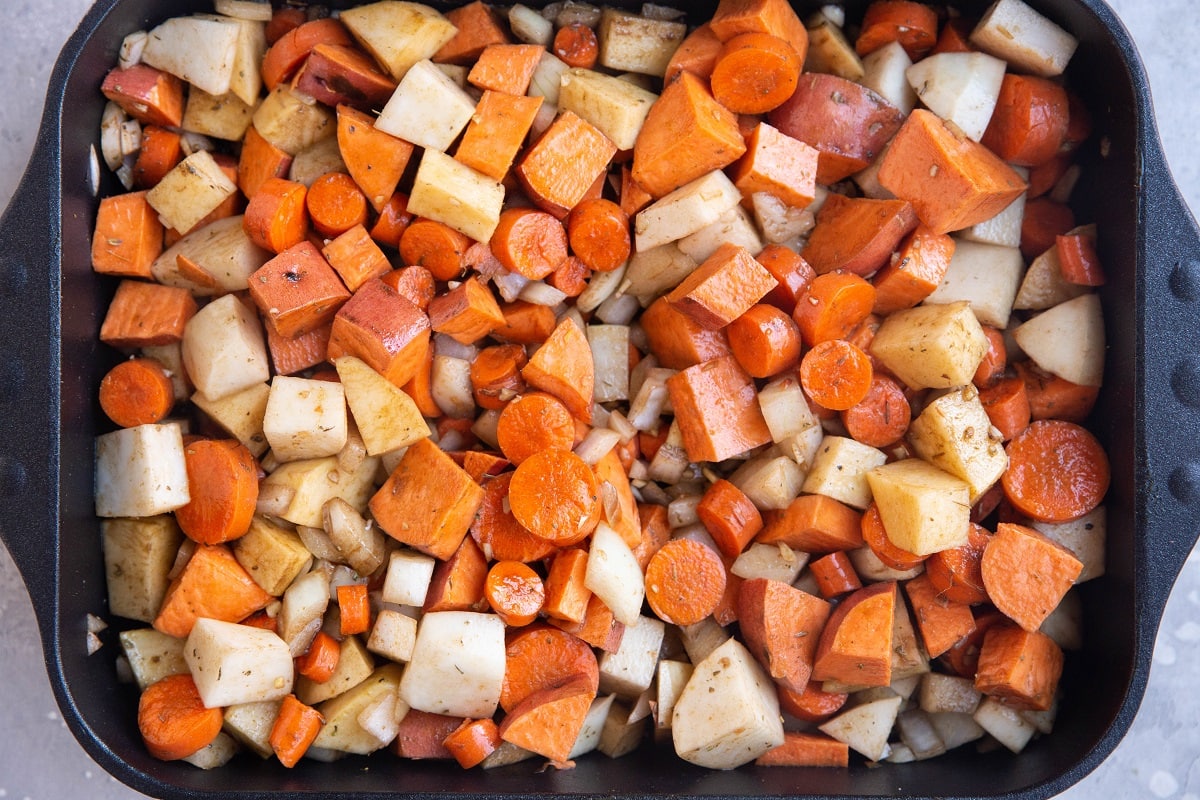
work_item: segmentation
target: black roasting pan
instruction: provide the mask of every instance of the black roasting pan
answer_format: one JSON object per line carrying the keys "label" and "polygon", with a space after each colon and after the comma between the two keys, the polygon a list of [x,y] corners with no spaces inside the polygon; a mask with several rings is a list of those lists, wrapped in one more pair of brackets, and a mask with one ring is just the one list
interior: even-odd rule
{"label": "black roasting pan", "polygon": [[[117,356],[98,345],[96,333],[115,284],[90,272],[90,237],[97,201],[94,153],[103,101],[98,88],[125,34],[175,15],[211,9],[207,0],[99,0],[65,46],[53,71],[35,152],[0,226],[0,337],[11,354],[0,363],[0,418],[7,420],[0,452],[0,532],[23,575],[36,611],[50,681],[67,723],[90,755],[117,778],[148,795],[176,798],[510,797],[560,794],[584,797],[804,797],[1046,798],[1077,782],[1108,756],[1129,728],[1145,690],[1155,635],[1170,588],[1197,537],[1200,508],[1200,234],[1166,167],[1155,127],[1147,78],[1128,33],[1103,0],[1030,0],[1031,4],[1081,39],[1067,77],[1093,114],[1096,132],[1086,151],[1084,180],[1075,192],[1078,218],[1095,221],[1109,282],[1101,291],[1107,327],[1106,383],[1092,421],[1112,460],[1107,575],[1081,586],[1086,613],[1084,650],[1069,657],[1062,705],[1054,734],[1035,740],[1023,754],[960,752],[919,764],[840,770],[752,768],[717,773],[690,767],[651,745],[618,762],[593,753],[572,770],[538,772],[533,761],[485,773],[429,762],[401,762],[385,753],[328,764],[305,762],[291,770],[246,756],[210,773],[149,757],[137,733],[135,689],[115,679],[115,626],[102,635],[107,645],[91,657],[86,650],[87,613],[106,616],[103,562],[92,500],[93,436],[104,427],[95,397],[100,378]],[[695,20],[710,14],[715,3],[683,3]],[[111,174],[98,177],[101,194],[118,189]],[[962,0],[964,11],[980,13],[983,2]],[[864,0],[850,0],[848,14],[860,13]],[[802,13],[820,4],[796,2]]]}

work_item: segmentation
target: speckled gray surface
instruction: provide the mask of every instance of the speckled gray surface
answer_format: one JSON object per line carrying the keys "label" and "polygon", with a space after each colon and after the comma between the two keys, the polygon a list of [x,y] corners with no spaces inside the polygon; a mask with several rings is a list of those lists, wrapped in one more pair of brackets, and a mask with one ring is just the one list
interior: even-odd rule
{"label": "speckled gray surface", "polygon": [[[1076,800],[1101,797],[1200,799],[1200,553],[1192,553],[1175,588],[1160,629],[1149,686],[1142,708],[1126,739],[1097,771],[1060,797]],[[18,800],[51,800],[84,797],[102,800],[141,797],[112,779],[94,764],[74,740],[59,716],[43,666],[32,608],[11,557],[0,547],[0,712],[8,732],[0,746],[0,797]],[[1191,208],[1200,210],[1200,105],[1193,95],[1200,69],[1200,20],[1194,0],[1110,0],[1140,49],[1150,77],[1167,158]],[[90,4],[85,0],[3,0],[4,33],[0,35],[0,83],[9,95],[0,112],[0,205],[7,205],[32,148],[48,76],[56,54]]]}

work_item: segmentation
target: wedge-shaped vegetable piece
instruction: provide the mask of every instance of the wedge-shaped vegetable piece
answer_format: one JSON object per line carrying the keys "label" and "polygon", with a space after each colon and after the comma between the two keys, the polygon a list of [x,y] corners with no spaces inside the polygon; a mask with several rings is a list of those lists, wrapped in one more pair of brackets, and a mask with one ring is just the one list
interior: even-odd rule
{"label": "wedge-shaped vegetable piece", "polygon": [[626,80],[592,70],[573,68],[564,73],[561,79],[558,102],[559,109],[572,111],[593,125],[612,141],[621,151],[633,148],[646,117],[658,96]]}
{"label": "wedge-shaped vegetable piece", "polygon": [[1035,258],[1026,271],[1013,304],[1014,310],[1044,310],[1089,292],[1087,287],[1070,283],[1063,277],[1057,246],[1051,246],[1041,255]]}
{"label": "wedge-shaped vegetable piece", "polygon": [[886,461],[886,455],[880,450],[843,436],[825,436],[816,451],[801,489],[806,494],[823,495],[858,509],[864,509],[871,503],[872,493],[866,478],[868,472]]}
{"label": "wedge-shaped vegetable piece", "polygon": [[485,242],[489,241],[498,224],[504,197],[504,190],[501,184],[436,150],[426,150],[422,157],[408,203],[408,212],[441,222],[475,240]]}
{"label": "wedge-shaped vegetable piece", "polygon": [[736,116],[715,101],[703,80],[685,71],[677,80],[667,86],[648,114],[635,144],[632,178],[653,197],[660,197],[712,171],[721,169],[737,160],[745,152],[746,146],[737,126]]}
{"label": "wedge-shaped vegetable piece", "polygon": [[912,206],[907,201],[863,198],[849,198],[839,194],[831,194],[818,212],[816,224],[801,255],[819,275],[840,269],[861,276],[871,275],[885,265],[901,240],[916,228],[918,220]]}
{"label": "wedge-shaped vegetable piece", "polygon": [[286,644],[274,633],[260,628],[212,619],[199,619],[187,639],[184,650],[185,659],[205,705],[210,708],[279,699],[291,692],[294,676],[292,658]]}
{"label": "wedge-shaped vegetable piece", "polygon": [[280,518],[298,525],[320,527],[322,523],[321,511],[324,503],[333,497],[341,497],[356,508],[365,508],[374,486],[374,473],[379,463],[377,458],[367,457],[353,470],[340,468],[336,455],[325,458],[309,459],[283,463],[264,478],[264,488],[259,492],[268,491],[291,496],[285,511],[279,514]]}
{"label": "wedge-shaped vegetable piece", "polygon": [[1073,36],[1020,0],[997,0],[986,12],[970,35],[970,42],[984,51],[1003,59],[1021,70],[1047,77],[1061,75],[1079,43]]}
{"label": "wedge-shaped vegetable piece", "polygon": [[[198,297],[246,290],[250,275],[268,261],[272,254],[254,244],[244,230],[242,214],[217,220],[191,232],[165,250],[152,264],[150,270],[156,280],[167,285],[185,288]],[[204,284],[198,283],[179,268],[180,259],[187,259],[202,270],[207,277]]]}
{"label": "wedge-shaped vegetable piece", "polygon": [[344,104],[337,109],[337,139],[340,152],[349,172],[377,212],[381,211],[391,197],[413,153],[413,145],[375,127],[375,117]]}
{"label": "wedge-shaped vegetable piece", "polygon": [[757,578],[744,581],[738,591],[738,621],[747,647],[775,682],[796,692],[803,692],[809,681],[821,631],[829,617],[830,607],[826,601],[778,581]]}
{"label": "wedge-shaped vegetable piece", "polygon": [[1101,576],[1105,571],[1106,511],[1102,504],[1078,519],[1062,523],[1033,522],[1032,527],[1047,537],[1070,550],[1083,564],[1083,569],[1075,580],[1076,584]]}
{"label": "wedge-shaped vegetable piece", "polygon": [[232,546],[234,555],[252,577],[265,591],[274,596],[281,596],[295,578],[311,563],[312,555],[294,532],[261,516],[254,516],[247,533],[235,541]]}
{"label": "wedge-shaped vegetable piece", "polygon": [[501,21],[504,15],[495,11],[491,6],[477,0],[446,12],[446,17],[456,28],[458,33],[432,57],[435,62],[458,65],[469,65],[476,61],[484,50],[490,45],[505,44],[510,41]]}
{"label": "wedge-shaped vegetable piece", "polygon": [[999,523],[996,534],[987,545],[981,563],[983,579],[989,598],[998,609],[1027,631],[1035,631],[1067,593],[1082,570],[1082,563],[1067,549],[1031,528],[1011,523]]}
{"label": "wedge-shaped vegetable piece", "polygon": [[[714,170],[700,176],[660,198],[636,215],[634,222],[637,254],[630,268],[635,270],[634,277],[641,277],[640,270],[653,267],[633,267],[638,257],[658,247],[684,238],[716,222],[726,213],[737,206],[742,196],[722,170]],[[662,281],[652,281],[650,286],[644,286],[639,282],[634,294],[643,295],[667,281],[665,274]],[[685,265],[671,258],[665,262],[673,267],[666,272],[673,277],[678,272],[682,272]],[[661,286],[664,290],[675,284]]]}
{"label": "wedge-shaped vegetable piece", "polygon": [[666,297],[677,309],[691,317],[696,323],[709,330],[721,329],[737,318],[769,292],[777,283],[767,270],[744,248],[730,242],[722,245],[674,289]]}
{"label": "wedge-shaped vegetable piece", "polygon": [[1001,700],[986,696],[972,716],[975,722],[994,738],[1014,753],[1019,753],[1032,738],[1037,731],[1036,727],[1026,719],[1022,711],[1011,707]]}
{"label": "wedge-shaped vegetable piece", "polygon": [[160,71],[144,63],[111,70],[105,77],[101,90],[105,97],[114,102],[129,115],[144,123],[167,127],[178,127],[181,123],[184,105],[183,100],[183,84],[178,78],[168,72]]}
{"label": "wedge-shaped vegetable piece", "polygon": [[896,40],[868,54],[862,62],[864,72],[861,83],[874,91],[898,109],[904,115],[910,113],[916,104],[917,97],[906,76],[906,71],[913,63],[903,46]]}
{"label": "wedge-shaped vegetable piece", "polygon": [[1105,350],[1105,337],[1100,300],[1098,294],[1090,293],[1061,303],[1025,322],[1013,332],[1014,338],[1023,351],[1041,368],[1073,383],[1088,386],[1100,386],[1102,382]]}
{"label": "wedge-shaped vegetable piece", "polygon": [[215,400],[199,392],[191,394],[191,402],[202,411],[218,426],[240,442],[256,457],[260,456],[268,449],[267,441],[263,429],[263,420],[270,389],[266,383],[257,383],[244,389]]}
{"label": "wedge-shaped vegetable piece", "polygon": [[651,19],[606,7],[602,13],[597,32],[599,43],[599,64],[617,72],[632,72],[662,77],[673,53],[686,36],[687,26],[683,23],[667,20]]}
{"label": "wedge-shaped vegetable piece", "polygon": [[434,9],[424,4],[394,0],[383,1],[345,10],[338,16],[341,21],[372,56],[399,82],[413,65],[434,55],[439,49],[453,38],[457,30],[453,23]]}
{"label": "wedge-shaped vegetable piece", "polygon": [[888,316],[878,330],[869,348],[870,354],[881,361],[886,368],[912,388],[948,388],[969,384],[987,349],[987,339],[978,320],[965,300],[949,304],[931,304],[897,312]]}
{"label": "wedge-shaped vegetable piece", "polygon": [[285,85],[279,86],[267,95],[259,105],[252,119],[254,128],[263,139],[287,154],[294,156],[319,141],[336,135],[336,119],[333,111]]}
{"label": "wedge-shaped vegetable piece", "polygon": [[281,706],[280,700],[239,704],[226,708],[224,713],[223,730],[238,742],[264,759],[274,754],[269,740],[271,732]]}
{"label": "wedge-shaped vegetable piece", "polygon": [[351,635],[343,638],[337,667],[332,677],[322,683],[318,683],[305,676],[299,676],[296,680],[296,697],[308,705],[315,705],[336,697],[352,689],[368,679],[374,669],[374,661],[358,636]]}
{"label": "wedge-shaped vegetable piece", "polygon": [[138,688],[143,690],[148,686],[170,675],[188,672],[188,665],[184,657],[184,639],[173,637],[151,628],[139,628],[120,632],[119,639],[123,652],[128,662]]}
{"label": "wedge-shaped vegetable piece", "polygon": [[982,137],[997,101],[1006,66],[1004,61],[984,53],[962,53],[952,52],[930,55],[907,69],[906,76],[912,88],[925,106],[939,116],[954,123],[971,139],[979,141]]}
{"label": "wedge-shaped vegetable piece", "polygon": [[400,686],[400,697],[413,708],[434,713],[478,718],[492,716],[497,708],[504,678],[505,662],[504,623],[495,615],[470,612],[449,611],[427,613],[421,619],[412,658],[405,670]]}
{"label": "wedge-shaped vegetable piece", "polygon": [[920,457],[966,482],[970,488],[969,502],[975,503],[983,493],[997,482],[1009,464],[1000,437],[993,435],[991,425],[974,386],[969,384],[962,389],[948,393],[930,403],[912,423],[909,430],[909,441]]}
{"label": "wedge-shaped vegetable piece", "polygon": [[384,107],[375,123],[376,129],[417,145],[445,152],[469,122],[475,108],[475,101],[431,61],[421,60],[409,69]]}
{"label": "wedge-shaped vegetable piece", "polygon": [[775,690],[769,678],[743,645],[731,638],[696,665],[674,708],[671,729],[676,753],[687,762],[715,769],[731,769],[753,760],[785,740]]}
{"label": "wedge-shaped vegetable piece", "polygon": [[291,461],[324,457],[337,454],[345,445],[348,433],[348,424],[344,391],[341,384],[287,376],[276,376],[273,380],[264,419],[264,432],[275,456],[281,461]]}
{"label": "wedge-shaped vegetable piece", "polygon": [[731,170],[731,178],[743,195],[748,197],[757,192],[768,192],[789,206],[806,207],[814,200],[816,193],[815,184],[818,156],[818,151],[801,141],[785,134],[765,123],[761,123],[755,127],[746,141],[747,151]]}
{"label": "wedge-shaped vegetable piece", "polygon": [[427,439],[419,439],[410,446],[389,478],[370,501],[370,508],[381,527],[392,537],[437,558],[445,559],[452,555],[462,541],[483,498],[483,489],[442,450]]}
{"label": "wedge-shaped vegetable piece", "polygon": [[971,609],[967,604],[948,600],[940,595],[927,575],[921,575],[905,583],[905,591],[909,598],[925,650],[931,658],[939,657],[976,628]]}
{"label": "wedge-shaped vegetable piece", "polygon": [[368,754],[385,746],[390,740],[382,741],[359,722],[360,716],[377,704],[388,705],[393,721],[393,726],[397,726],[407,708],[397,699],[402,670],[399,664],[389,663],[378,668],[365,680],[334,698],[324,701],[318,708],[325,720],[325,724],[311,746],[341,752]]}
{"label": "wedge-shaped vegetable piece", "polygon": [[586,422],[591,422],[595,380],[594,366],[585,333],[573,322],[565,318],[559,322],[550,336],[533,355],[521,371],[522,378],[530,385],[553,395],[562,401],[575,417]]}
{"label": "wedge-shaped vegetable piece", "polygon": [[183,360],[188,373],[197,389],[211,399],[217,400],[267,380],[270,376],[263,331],[256,315],[230,293],[206,305],[185,326],[183,340]]}
{"label": "wedge-shaped vegetable piece", "polygon": [[948,268],[939,285],[925,300],[931,304],[948,304],[965,299],[981,323],[1001,330],[1007,327],[1012,306],[1025,271],[1025,262],[1018,248],[960,240],[955,244]]}
{"label": "wedge-shaped vegetable piece", "polygon": [[210,95],[193,86],[189,92],[182,125],[186,130],[200,134],[230,141],[238,141],[243,137],[251,122],[254,106],[248,104],[232,93],[218,96]]}
{"label": "wedge-shaped vegetable piece", "polygon": [[840,26],[821,11],[811,16],[806,23],[809,44],[805,62],[805,72],[830,74],[855,82],[861,82],[865,75],[865,67],[853,45],[846,37]]}
{"label": "wedge-shaped vegetable piece", "polygon": [[237,59],[241,24],[236,20],[211,16],[173,17],[151,30],[141,57],[145,63],[171,73],[213,95],[223,95],[230,91]]}
{"label": "wedge-shaped vegetable piece", "polygon": [[867,475],[889,539],[898,547],[916,555],[925,555],[966,544],[970,512],[969,486],[966,482],[920,459],[904,459],[872,469]]}
{"label": "wedge-shaped vegetable piece", "polygon": [[[604,653],[598,661],[600,691],[615,694],[627,698],[636,698],[650,687],[654,678],[665,633],[665,624],[655,617],[640,615],[635,623],[624,627],[619,646]],[[592,603],[604,604],[599,597],[594,597]]]}
{"label": "wedge-shaped vegetable piece", "polygon": [[342,356],[334,361],[345,392],[346,400],[370,455],[378,455],[404,447],[430,435],[429,427],[411,397],[386,379],[363,361],[353,356]]}
{"label": "wedge-shaped vegetable piece", "polygon": [[330,594],[328,586],[328,571],[324,569],[315,569],[293,580],[282,596],[281,606],[276,618],[278,635],[286,642],[295,657],[305,654],[320,627],[323,616],[330,602]]}
{"label": "wedge-shaped vegetable piece", "polygon": [[539,690],[527,697],[506,714],[499,728],[501,738],[511,743],[557,762],[568,758],[583,728],[585,720],[596,696],[596,689],[585,677],[577,677],[557,686]]}
{"label": "wedge-shaped vegetable piece", "polygon": [[107,519],[101,522],[102,541],[110,612],[117,615],[149,623],[155,618],[169,584],[168,575],[174,563],[175,555],[182,540],[180,531],[172,515],[161,515],[140,519]]}
{"label": "wedge-shaped vegetable piece", "polygon": [[593,535],[583,584],[610,609],[617,620],[627,625],[633,625],[638,622],[644,596],[644,583],[641,570],[629,546],[617,531],[604,522],[597,525]]}
{"label": "wedge-shaped vegetable piece", "polygon": [[882,159],[878,175],[880,184],[900,198],[912,203],[921,221],[935,232],[942,233],[965,228],[993,217],[1017,198],[1027,186],[1017,173],[982,145],[964,136],[961,131],[928,110],[918,109],[913,111],[892,140]]}
{"label": "wedge-shaped vegetable piece", "polygon": [[95,451],[95,513],[101,517],[150,517],[172,511],[188,503],[190,499],[180,424],[176,423],[145,424],[97,436]]}
{"label": "wedge-shaped vegetable piece", "polygon": [[237,186],[222,170],[209,152],[201,150],[189,156],[173,168],[146,195],[146,200],[158,213],[161,220],[165,226],[185,233],[191,231],[196,225],[237,191]]}
{"label": "wedge-shaped vegetable piece", "polygon": [[856,591],[842,600],[826,622],[816,650],[812,673],[813,681],[835,681],[852,686],[886,686],[891,683],[893,622],[898,598],[895,582],[872,584]]}

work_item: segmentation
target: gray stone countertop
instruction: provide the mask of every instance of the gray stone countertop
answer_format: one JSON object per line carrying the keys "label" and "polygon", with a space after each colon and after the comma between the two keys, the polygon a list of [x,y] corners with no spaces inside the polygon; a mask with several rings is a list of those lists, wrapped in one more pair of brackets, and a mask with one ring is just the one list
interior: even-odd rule
{"label": "gray stone countertop", "polygon": [[[1140,713],[1124,741],[1102,766],[1061,797],[1073,800],[1101,797],[1200,799],[1200,553],[1193,552],[1176,584],[1159,632],[1148,689]],[[39,800],[86,797],[101,800],[141,797],[102,771],[74,740],[60,716],[45,673],[32,607],[9,553],[0,546],[0,703],[7,733],[0,747],[0,798]],[[1192,209],[1200,209],[1200,108],[1195,92],[1200,72],[1200,7],[1192,0],[1109,0],[1137,43],[1151,80],[1157,117],[1169,164]],[[89,6],[88,0],[2,0],[4,31],[0,35],[0,86],[7,86],[8,100],[0,106],[0,203],[6,206],[31,152],[50,70],[61,47]]]}

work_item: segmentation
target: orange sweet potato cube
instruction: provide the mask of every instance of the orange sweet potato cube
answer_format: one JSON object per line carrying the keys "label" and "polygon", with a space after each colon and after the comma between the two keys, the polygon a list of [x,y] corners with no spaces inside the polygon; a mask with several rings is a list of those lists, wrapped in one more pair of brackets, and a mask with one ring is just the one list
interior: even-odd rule
{"label": "orange sweet potato cube", "polygon": [[861,276],[870,275],[886,264],[900,241],[917,226],[918,221],[912,205],[904,200],[894,199],[849,198],[839,194],[831,195],[818,213],[815,226],[801,255],[819,275],[841,269]]}
{"label": "orange sweet potato cube", "polygon": [[327,356],[331,361],[342,355],[353,355],[366,362],[396,385],[402,387],[412,379],[423,364],[429,344],[430,330],[428,317],[411,302],[377,279],[372,279],[363,285],[342,307],[334,317]]}
{"label": "orange sweet potato cube", "polygon": [[741,33],[754,32],[763,32],[782,38],[795,48],[799,60],[803,63],[807,54],[808,38],[807,30],[788,0],[722,0],[709,23],[712,31],[723,43]]}
{"label": "orange sweet potato cube", "polygon": [[271,327],[283,337],[290,338],[301,335],[330,322],[341,306],[350,298],[350,294],[333,269],[311,242],[306,240],[287,249],[268,261],[251,275],[248,283],[249,293]]}
{"label": "orange sweet potato cube", "polygon": [[926,651],[931,659],[940,656],[975,629],[974,617],[969,605],[949,600],[942,596],[925,573],[907,581],[905,587]]}
{"label": "orange sweet potato cube", "polygon": [[275,598],[258,586],[225,545],[202,545],[197,547],[193,555],[178,577],[169,586],[158,614],[153,623],[155,629],[174,637],[183,638],[188,636],[197,619],[203,617],[234,623],[265,607]]}
{"label": "orange sweet potato cube", "polygon": [[264,139],[254,126],[250,124],[243,138],[237,172],[237,184],[247,198],[252,198],[259,190],[264,182],[270,178],[287,179],[293,159],[291,155]]}
{"label": "orange sweet potato cube", "polygon": [[368,503],[370,510],[383,530],[397,540],[439,559],[448,559],[458,550],[483,499],[484,490],[442,450],[428,439],[420,439],[408,448],[393,472]]}
{"label": "orange sweet potato cube", "polygon": [[746,199],[756,192],[768,192],[789,206],[806,207],[815,199],[816,176],[819,151],[807,144],[784,133],[764,122],[757,125],[747,139],[747,151],[731,169],[730,177]]}
{"label": "orange sweet potato cube", "polygon": [[863,545],[861,529],[861,514],[854,509],[826,495],[806,494],[796,498],[785,509],[768,511],[764,516],[764,526],[756,538],[759,543],[783,543],[794,549],[812,553],[823,553],[854,549]]}
{"label": "orange sweet potato cube", "polygon": [[656,356],[663,367],[674,369],[682,369],[732,353],[724,330],[710,330],[702,327],[689,316],[680,311],[664,297],[659,297],[643,313],[641,321],[652,353]]}
{"label": "orange sweet potato cube", "polygon": [[504,317],[491,291],[473,275],[454,288],[433,298],[428,307],[428,313],[431,327],[435,332],[444,333],[464,344],[473,344],[488,335],[491,331],[504,324]]}
{"label": "orange sweet potato cube", "polygon": [[873,313],[884,315],[914,306],[933,292],[940,285],[947,271],[956,246],[956,241],[950,235],[934,233],[923,226],[919,226],[898,244],[895,257],[884,264],[872,278],[876,293]]}
{"label": "orange sweet potato cube", "polygon": [[742,156],[746,148],[738,123],[737,115],[722,106],[713,98],[706,81],[688,72],[682,72],[675,81],[667,86],[650,110],[636,140],[633,153],[632,178],[655,199],[711,171],[724,168]]}
{"label": "orange sweet potato cube", "polygon": [[114,347],[139,347],[169,344],[181,341],[185,324],[197,312],[197,303],[186,289],[134,280],[123,280],[118,287],[101,326],[100,340]]}
{"label": "orange sweet potato cube", "polygon": [[108,197],[101,200],[97,215],[91,250],[92,266],[97,273],[130,277],[153,278],[150,267],[162,251],[164,228],[153,208],[146,202],[146,191],[138,191]]}
{"label": "orange sweet potato cube", "polygon": [[516,167],[516,175],[526,192],[536,205],[562,219],[583,199],[607,170],[611,160],[617,151],[616,145],[595,127],[571,111],[562,111],[534,145],[528,149]]}
{"label": "orange sweet potato cube", "polygon": [[338,105],[337,110],[337,135],[339,150],[350,174],[376,212],[382,213],[391,200],[415,149],[412,144],[374,127],[375,117],[347,105]]}
{"label": "orange sweet potato cube", "polygon": [[673,290],[665,296],[671,304],[706,330],[715,330],[723,328],[759,301],[778,284],[775,278],[743,247],[729,242],[721,246]]}
{"label": "orange sweet potato cube", "polygon": [[392,267],[387,257],[371,237],[363,225],[358,224],[326,244],[322,251],[323,256],[333,268],[349,290],[353,292],[369,279],[381,277],[391,271]]}
{"label": "orange sweet potato cube", "polygon": [[521,371],[522,378],[531,386],[553,395],[563,402],[574,417],[586,423],[591,423],[594,388],[594,365],[589,344],[583,331],[570,319],[564,318],[557,325],[552,333],[530,358]]}
{"label": "orange sweet potato cube", "polygon": [[487,602],[484,596],[485,584],[489,566],[486,556],[472,537],[466,536],[455,552],[446,560],[438,562],[433,573],[423,607],[424,612],[451,611],[481,611],[486,609]]}
{"label": "orange sweet potato cube", "polygon": [[142,122],[161,126],[178,128],[182,124],[183,112],[183,82],[177,77],[144,64],[140,63],[126,68],[114,68],[106,75],[100,89],[106,98],[116,103],[129,115]]}
{"label": "orange sweet potato cube", "polygon": [[1039,631],[1028,632],[1016,625],[1003,622],[988,629],[980,649],[975,684],[981,692],[1002,700],[1012,707],[1021,709],[1044,710],[1050,708],[1063,668],[1063,653],[1053,639]]}
{"label": "orange sweet potato cube", "polygon": [[724,356],[682,370],[665,381],[689,461],[720,462],[772,440],[758,403],[756,385],[732,356]]}
{"label": "orange sweet potato cube", "polygon": [[487,90],[483,94],[454,156],[456,160],[498,181],[504,179],[523,143],[545,98],[538,96],[534,97]]}
{"label": "orange sweet potato cube", "polygon": [[275,373],[283,375],[293,375],[325,362],[332,324],[327,323],[306,333],[290,338],[280,336],[270,325],[266,326],[267,346]]}
{"label": "orange sweet potato cube", "polygon": [[467,81],[478,88],[522,96],[526,94],[533,75],[545,50],[542,45],[522,44],[493,44],[485,48],[471,69],[467,77]]}
{"label": "orange sweet potato cube", "polygon": [[1026,189],[1026,184],[1014,170],[984,146],[970,139],[958,129],[931,112],[918,108],[907,119],[896,134],[881,162],[878,177],[882,186],[900,198],[911,202],[921,222],[937,234],[965,228],[993,217],[1005,208]]}
{"label": "orange sweet potato cube", "polygon": [[508,43],[509,39],[504,28],[489,5],[477,0],[469,4],[446,12],[445,17],[457,27],[457,33],[433,55],[432,60],[438,63],[467,64],[477,59],[488,45]]}
{"label": "orange sweet potato cube", "polygon": [[583,621],[592,592],[585,585],[588,551],[582,548],[572,547],[559,550],[552,558],[545,583],[546,599],[544,609],[548,617],[578,624]]}

